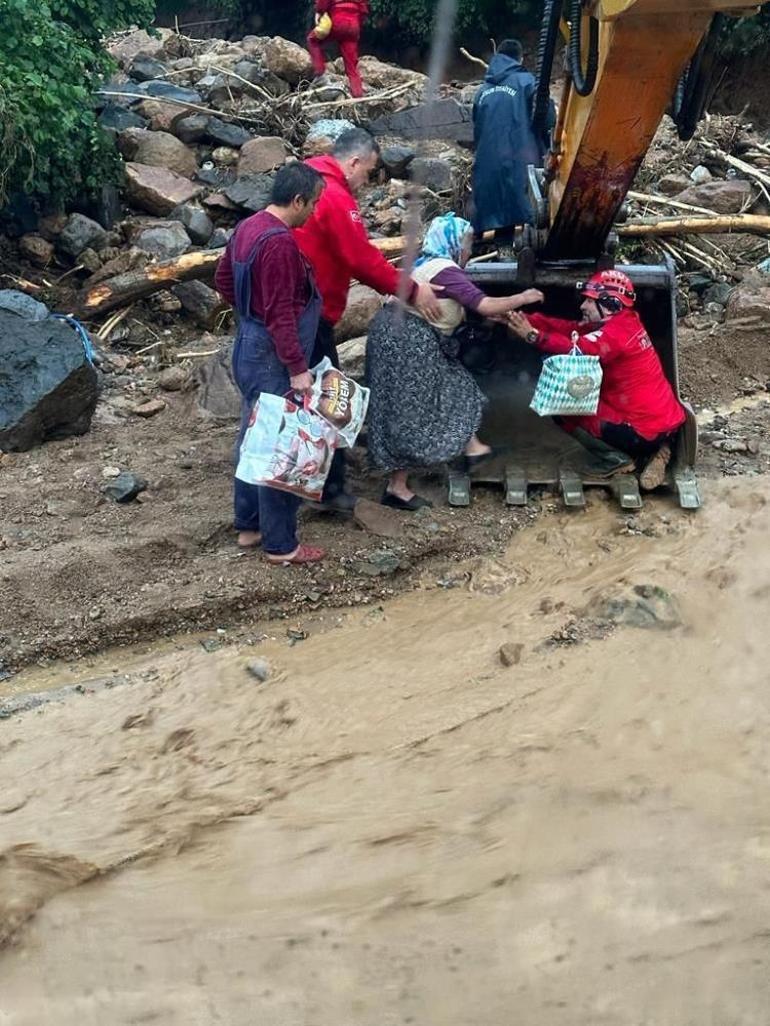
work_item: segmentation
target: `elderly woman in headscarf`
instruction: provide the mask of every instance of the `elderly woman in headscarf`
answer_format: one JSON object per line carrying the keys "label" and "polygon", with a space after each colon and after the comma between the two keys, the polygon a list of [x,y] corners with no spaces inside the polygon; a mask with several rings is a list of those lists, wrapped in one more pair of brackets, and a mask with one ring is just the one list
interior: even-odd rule
{"label": "elderly woman in headscarf", "polygon": [[430,222],[412,278],[439,286],[440,319],[430,321],[392,300],[373,319],[368,335],[366,369],[370,393],[368,445],[371,464],[390,474],[381,502],[388,507],[413,511],[432,504],[409,489],[408,472],[461,457],[468,472],[475,469],[493,455],[491,447],[480,440],[478,434],[486,398],[459,359],[460,342],[454,335],[470,310],[483,317],[503,320],[511,311],[543,299],[541,292],[532,288],[515,296],[489,297],[474,285],[464,269],[470,255],[473,235],[469,221],[449,213]]}

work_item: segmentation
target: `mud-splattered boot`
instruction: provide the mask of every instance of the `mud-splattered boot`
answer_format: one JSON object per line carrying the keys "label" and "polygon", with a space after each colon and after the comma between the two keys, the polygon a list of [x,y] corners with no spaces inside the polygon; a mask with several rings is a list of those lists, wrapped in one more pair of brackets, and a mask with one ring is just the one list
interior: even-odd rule
{"label": "mud-splattered boot", "polygon": [[664,444],[648,461],[640,476],[640,487],[646,491],[652,491],[664,484],[668,466],[671,460],[672,453],[669,444]]}

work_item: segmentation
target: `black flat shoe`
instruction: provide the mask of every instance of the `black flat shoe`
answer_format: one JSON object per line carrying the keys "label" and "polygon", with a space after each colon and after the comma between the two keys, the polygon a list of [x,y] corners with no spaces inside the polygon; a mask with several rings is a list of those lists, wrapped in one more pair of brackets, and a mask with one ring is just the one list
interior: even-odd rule
{"label": "black flat shoe", "polygon": [[465,473],[470,474],[487,463],[492,461],[502,455],[506,451],[501,447],[492,447],[489,452],[471,456],[463,455],[458,458],[458,464]]}
{"label": "black flat shoe", "polygon": [[418,495],[413,495],[411,499],[405,500],[387,490],[383,494],[380,501],[382,505],[399,510],[412,511],[416,511],[422,508],[432,508],[433,504],[428,500]]}

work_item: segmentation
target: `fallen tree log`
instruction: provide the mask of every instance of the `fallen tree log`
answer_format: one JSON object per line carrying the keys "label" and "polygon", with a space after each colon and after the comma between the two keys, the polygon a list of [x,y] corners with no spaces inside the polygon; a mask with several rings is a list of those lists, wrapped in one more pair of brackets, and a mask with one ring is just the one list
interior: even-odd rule
{"label": "fallen tree log", "polygon": [[[146,266],[144,269],[127,272],[102,282],[82,294],[78,306],[78,313],[81,318],[91,319],[149,296],[165,288],[170,288],[181,282],[196,280],[213,281],[216,266],[225,249],[220,248],[210,250],[187,253],[176,259]],[[388,259],[403,254],[406,244],[405,237],[400,236],[371,241]]]}
{"label": "fallen tree log", "polygon": [[78,311],[82,317],[92,318],[129,304],[184,281],[213,279],[217,263],[224,250],[215,249],[206,251],[187,253],[173,260],[149,265],[142,269],[129,271],[102,282],[85,292],[80,299]]}
{"label": "fallen tree log", "polygon": [[[185,254],[174,260],[149,265],[141,270],[130,271],[103,282],[84,292],[79,303],[78,312],[81,317],[90,319],[124,306],[182,282],[194,280],[212,281],[223,248]],[[631,237],[685,235],[690,234],[744,232],[770,235],[770,216],[742,214],[708,217],[687,217],[649,218],[619,225],[617,229],[620,236]],[[404,235],[371,241],[386,258],[393,259],[403,255],[408,241]],[[492,237],[495,233],[487,232],[484,239]]]}
{"label": "fallen tree log", "polygon": [[770,234],[770,216],[743,214],[693,218],[689,217],[650,218],[618,225],[617,230],[620,235],[635,237],[643,236],[743,232],[761,234]]}

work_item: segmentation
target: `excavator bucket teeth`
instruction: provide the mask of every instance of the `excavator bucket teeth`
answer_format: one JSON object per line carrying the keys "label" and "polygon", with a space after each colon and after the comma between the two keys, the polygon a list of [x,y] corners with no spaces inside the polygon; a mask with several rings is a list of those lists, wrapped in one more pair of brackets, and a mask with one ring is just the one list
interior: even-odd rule
{"label": "excavator bucket teeth", "polygon": [[578,474],[562,471],[559,476],[559,486],[565,505],[569,508],[581,508],[585,507],[585,497],[583,489],[583,483],[581,478]]}
{"label": "excavator bucket teeth", "polygon": [[506,471],[505,480],[505,501],[507,505],[514,506],[527,506],[527,498],[528,484],[526,474],[519,468],[508,467]]}
{"label": "excavator bucket teeth", "polygon": [[460,473],[450,472],[448,479],[448,499],[449,505],[457,507],[465,507],[469,506],[471,501],[470,496],[471,483],[468,475]]}
{"label": "excavator bucket teeth", "polygon": [[620,505],[623,510],[637,510],[641,509],[643,505],[639,489],[639,483],[637,478],[631,474],[619,475],[612,480],[613,489]]}
{"label": "excavator bucket teeth", "polygon": [[701,504],[701,500],[699,492],[697,479],[694,472],[690,469],[674,473],[674,483],[677,491],[680,507],[687,510],[696,510],[700,508]]}
{"label": "excavator bucket teeth", "polygon": [[[638,510],[643,503],[636,482],[627,476],[618,481],[595,477],[595,460],[578,436],[557,418],[537,415],[530,406],[542,367],[543,354],[504,329],[470,323],[461,343],[460,360],[474,376],[487,401],[479,434],[483,441],[503,451],[506,455],[485,465],[472,481],[502,485],[508,505],[524,505],[527,487],[545,487],[561,493],[567,506],[580,508],[584,503],[584,487],[597,486],[612,490],[623,510]],[[672,262],[661,265],[618,265],[618,269],[629,275],[636,289],[635,308],[645,326],[673,390],[678,396],[677,328],[675,302],[676,280]],[[523,274],[545,293],[543,314],[575,321],[580,315],[576,283],[585,280],[595,270],[595,261],[576,266],[574,262],[530,263]],[[687,478],[677,478],[677,470],[695,467],[697,452],[697,424],[693,412],[684,404],[687,418],[677,440],[669,486],[678,490],[681,506],[692,510],[700,504],[696,485]],[[493,296],[509,295],[522,291],[518,263],[490,262],[475,264],[468,273],[480,288]]]}

